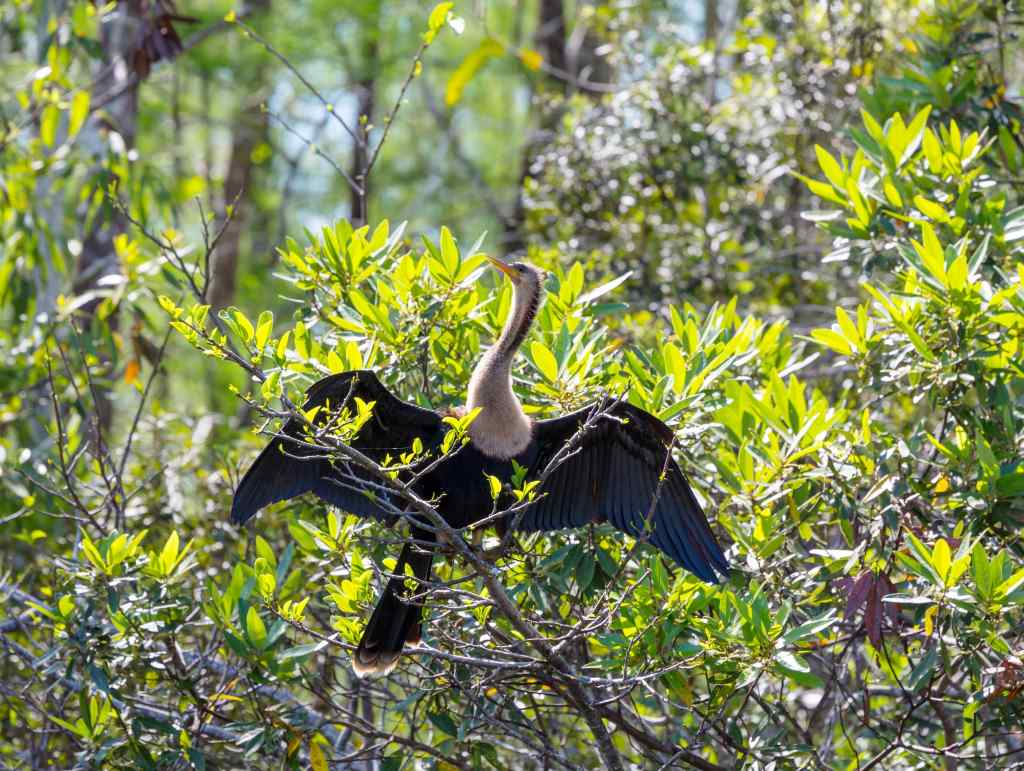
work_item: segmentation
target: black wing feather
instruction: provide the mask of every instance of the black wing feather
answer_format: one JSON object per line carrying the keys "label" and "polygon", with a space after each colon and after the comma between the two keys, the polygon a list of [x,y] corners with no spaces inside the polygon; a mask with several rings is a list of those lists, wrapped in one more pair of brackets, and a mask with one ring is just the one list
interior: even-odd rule
{"label": "black wing feather", "polygon": [[[322,458],[310,458],[314,451],[277,436],[261,453],[245,474],[235,493],[231,514],[233,522],[244,523],[265,506],[312,491],[324,501],[360,516],[381,518],[387,515],[380,503],[387,502],[386,494],[376,490],[370,494],[371,478],[358,467]],[[304,410],[329,405],[330,410],[322,410],[316,420],[326,420],[328,415],[357,397],[366,402],[374,402],[373,414],[353,440],[351,446],[379,463],[389,453],[394,457],[409,450],[417,436],[428,449],[439,443],[444,432],[441,415],[397,399],[368,369],[340,373],[321,379],[308,389]],[[282,433],[298,439],[302,436],[301,424],[293,420],[286,423]],[[365,485],[366,492],[357,489]]]}
{"label": "black wing feather", "polygon": [[[562,447],[573,438],[596,409],[603,415],[578,440],[576,454],[557,467],[542,485],[540,498],[524,513],[518,528],[527,532],[575,527],[605,520],[633,537],[643,538],[705,581],[718,582],[716,572],[726,575],[730,567],[685,476],[672,458],[665,459],[673,438],[671,429],[651,414],[624,402],[606,402],[554,419],[536,422],[533,435],[539,449],[531,473],[538,476]],[[667,472],[658,494],[659,479],[664,468]]]}

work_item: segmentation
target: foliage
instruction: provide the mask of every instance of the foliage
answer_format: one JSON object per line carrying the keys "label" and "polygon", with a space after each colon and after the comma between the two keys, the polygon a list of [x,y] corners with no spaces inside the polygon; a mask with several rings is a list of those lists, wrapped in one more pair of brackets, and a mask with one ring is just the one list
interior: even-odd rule
{"label": "foliage", "polygon": [[[921,32],[908,37],[888,4],[873,17],[762,3],[703,50],[680,47],[658,3],[592,7],[575,22],[616,49],[608,59],[632,85],[601,97],[542,97],[564,116],[560,136],[541,150],[525,188],[532,259],[548,270],[545,304],[514,368],[515,389],[536,418],[571,410],[609,392],[659,416],[676,431],[675,451],[735,566],[727,583],[707,586],[647,547],[604,527],[526,537],[490,564],[471,533],[454,533],[426,591],[426,643],[385,680],[357,681],[348,660],[407,527],[383,528],[305,497],[267,510],[247,532],[226,523],[237,476],[284,418],[304,419],[302,390],[327,373],[370,367],[399,396],[440,409],[460,403],[479,350],[495,337],[510,310],[511,288],[485,269],[480,215],[458,216],[481,198],[464,156],[443,197],[408,183],[418,144],[436,139],[397,98],[439,68],[461,121],[471,123],[498,98],[492,84],[537,78],[548,62],[506,27],[506,9],[483,21],[448,3],[417,12],[414,32],[366,7],[343,28],[402,49],[394,60],[359,54],[380,71],[395,127],[373,177],[371,224],[308,212],[317,187],[303,187],[273,260],[250,261],[233,305],[211,309],[208,290],[235,212],[206,198],[224,185],[162,156],[167,106],[145,89],[136,144],[100,121],[93,83],[100,26],[118,11],[76,1],[53,17],[51,36],[39,36],[29,2],[0,10],[7,55],[0,66],[20,86],[0,103],[0,597],[0,670],[4,764],[88,768],[322,767],[377,761],[382,768],[672,766],[720,768],[1003,766],[1019,761],[1024,671],[1024,370],[1024,217],[1015,41],[1002,31],[1015,17],[1002,3],[913,8]],[[187,76],[273,61],[288,93],[296,73],[274,56],[277,19],[325,9],[302,2],[253,18],[197,3],[232,45],[154,64],[146,89],[180,66]],[[361,403],[325,431],[312,427],[308,439],[333,455],[374,408]],[[261,214],[287,196],[255,173],[252,237],[271,238]],[[308,17],[280,32],[285,60],[312,68],[313,54],[289,38],[313,33]],[[288,124],[325,105],[305,90],[268,107]],[[97,240],[115,257],[86,282],[78,268]],[[276,122],[259,157],[292,140]],[[328,158],[356,151],[332,133],[323,142]],[[465,421],[452,418],[446,452],[465,439]],[[404,456],[374,470],[387,486]],[[467,146],[486,147],[492,127],[480,127]],[[405,200],[427,203],[405,227]],[[519,497],[535,494],[535,480],[517,478]]]}
{"label": "foliage", "polygon": [[[787,171],[804,172],[814,165],[813,143],[830,144],[860,105],[853,95],[872,70],[889,66],[898,29],[892,16],[906,13],[905,3],[882,3],[872,15],[859,14],[853,6],[843,6],[835,14],[811,3],[794,12],[790,5],[763,1],[738,22],[734,35],[691,45],[664,42],[689,38],[684,32],[655,38],[651,49],[623,59],[639,74],[632,85],[597,103],[577,97],[550,147],[534,161],[526,187],[530,231],[537,246],[555,245],[561,253],[592,261],[600,270],[637,271],[636,295],[672,301],[679,293],[709,301],[726,300],[737,293],[758,304],[826,302],[836,296],[817,266],[815,233],[797,215],[812,203]],[[879,42],[882,54],[869,54]]]}

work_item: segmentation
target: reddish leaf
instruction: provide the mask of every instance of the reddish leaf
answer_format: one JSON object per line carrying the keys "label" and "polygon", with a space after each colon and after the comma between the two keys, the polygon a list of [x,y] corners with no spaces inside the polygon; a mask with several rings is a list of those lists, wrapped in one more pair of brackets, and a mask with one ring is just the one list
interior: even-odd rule
{"label": "reddish leaf", "polygon": [[859,609],[864,603],[873,584],[873,574],[869,571],[864,571],[856,580],[849,589],[847,605],[844,616],[844,621],[850,621]]}
{"label": "reddish leaf", "polygon": [[881,598],[878,588],[878,583],[873,580],[866,603],[864,619],[864,624],[867,636],[873,646],[879,647],[882,641],[882,618],[883,614]]}
{"label": "reddish leaf", "polygon": [[847,592],[847,602],[843,621],[851,621],[860,609],[864,606],[864,626],[868,640],[876,647],[881,644],[883,637],[883,620],[887,615],[894,624],[899,622],[899,609],[890,603],[883,603],[883,598],[896,590],[887,575],[864,570],[856,579],[844,578],[837,582],[840,590]]}
{"label": "reddish leaf", "polygon": [[988,670],[995,673],[991,692],[985,701],[990,701],[1002,697],[1009,701],[1019,696],[1024,690],[1024,662],[1014,656],[1008,656],[993,670]]}

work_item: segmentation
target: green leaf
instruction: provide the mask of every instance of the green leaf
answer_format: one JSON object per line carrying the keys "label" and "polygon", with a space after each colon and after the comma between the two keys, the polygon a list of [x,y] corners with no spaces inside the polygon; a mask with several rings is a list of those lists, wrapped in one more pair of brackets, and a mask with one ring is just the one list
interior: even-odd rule
{"label": "green leaf", "polygon": [[237,331],[244,343],[248,344],[253,340],[254,334],[254,328],[252,324],[241,310],[235,307],[230,307],[228,311],[229,316],[236,326]]}
{"label": "green leaf", "polygon": [[262,351],[269,339],[272,332],[274,320],[274,316],[272,312],[268,310],[264,310],[260,315],[256,326],[255,339],[255,347],[257,351]]}
{"label": "green leaf", "polygon": [[917,352],[924,358],[929,361],[933,361],[936,359],[935,355],[924,341],[912,326],[905,322],[898,323],[901,330],[905,333]]}
{"label": "green leaf", "polygon": [[935,669],[938,662],[938,646],[931,645],[927,647],[924,655],[918,663],[913,669],[907,679],[907,684],[910,690],[915,693],[930,682],[932,674]]}
{"label": "green leaf", "polygon": [[680,394],[686,386],[686,363],[684,358],[677,346],[669,342],[662,347],[662,355],[664,360],[667,373],[673,377],[673,390],[676,394]]}
{"label": "green leaf", "polygon": [[797,683],[806,687],[821,687],[821,680],[811,672],[810,667],[802,657],[787,651],[778,651],[776,655],[776,667],[784,674]]}
{"label": "green leaf", "polygon": [[883,602],[902,605],[931,605],[936,603],[935,599],[929,597],[899,593],[894,593],[888,595],[883,598]]}
{"label": "green leaf", "polygon": [[304,658],[324,648],[328,644],[328,640],[320,640],[315,642],[291,647],[286,649],[276,656],[277,660],[282,661],[297,658]]}
{"label": "green leaf", "polygon": [[75,606],[73,598],[69,595],[63,595],[58,602],[57,608],[63,618],[68,618],[74,610]]}
{"label": "green leaf", "polygon": [[429,720],[434,726],[449,736],[456,738],[458,737],[458,730],[456,725],[450,716],[445,713],[432,712],[427,715]]}
{"label": "green leaf", "polygon": [[87,739],[92,735],[82,720],[78,720],[75,725],[54,716],[47,715],[48,719],[72,733]]}
{"label": "green leaf", "polygon": [[269,400],[281,395],[282,391],[280,384],[281,370],[273,370],[262,385],[260,390],[262,398]]}
{"label": "green leaf", "polygon": [[[934,583],[941,586],[944,582],[944,574],[940,574],[935,568],[933,557],[934,550],[930,552],[925,546],[913,533],[907,530],[906,535],[912,550],[925,571]],[[947,558],[948,556],[948,543],[946,546]]]}
{"label": "green leaf", "polygon": [[250,606],[246,618],[246,632],[249,640],[255,648],[262,649],[266,642],[267,638],[267,633],[265,625],[263,621],[255,607]]}
{"label": "green leaf", "polygon": [[1017,571],[999,585],[996,590],[996,594],[997,598],[1001,599],[1014,592],[1024,583],[1024,568]]}
{"label": "green leaf", "polygon": [[1002,496],[1008,498],[1024,496],[1024,469],[1017,469],[1000,475],[995,482],[996,491]]}
{"label": "green leaf", "polygon": [[971,564],[972,572],[979,595],[984,599],[989,599],[992,594],[992,581],[991,565],[984,548],[980,542],[974,545],[971,557]]}
{"label": "green leaf", "polygon": [[579,297],[578,301],[579,305],[584,306],[588,305],[604,295],[614,290],[632,276],[632,270],[627,272],[603,284]]}
{"label": "green leaf", "polygon": [[453,278],[457,275],[459,260],[459,253],[453,236],[447,227],[442,227],[440,234],[441,260],[448,276]]}
{"label": "green leaf", "polygon": [[901,156],[897,159],[899,167],[903,165],[916,153],[918,148],[921,144],[925,129],[926,123],[932,109],[932,105],[927,105],[921,109],[906,128],[905,137],[906,144]]}
{"label": "green leaf", "polygon": [[837,623],[838,619],[832,611],[819,618],[810,620],[800,625],[786,633],[783,639],[788,643],[792,644],[803,639],[815,637],[825,630]]}
{"label": "green leaf", "polygon": [[159,559],[162,574],[166,576],[172,572],[177,560],[179,545],[179,537],[176,531],[172,531],[168,537],[162,550]]}

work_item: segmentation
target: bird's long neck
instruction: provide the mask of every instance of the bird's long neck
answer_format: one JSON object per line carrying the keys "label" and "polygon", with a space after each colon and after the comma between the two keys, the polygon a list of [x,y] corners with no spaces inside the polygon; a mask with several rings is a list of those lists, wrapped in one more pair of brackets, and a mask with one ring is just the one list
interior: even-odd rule
{"label": "bird's long neck", "polygon": [[467,398],[466,410],[481,409],[468,432],[474,444],[485,454],[494,457],[511,458],[525,450],[531,439],[531,424],[512,388],[511,367],[515,353],[524,341],[538,309],[540,286],[534,288],[514,289],[512,310],[499,338],[477,364],[470,381]]}

